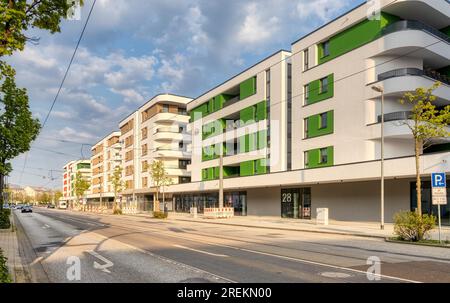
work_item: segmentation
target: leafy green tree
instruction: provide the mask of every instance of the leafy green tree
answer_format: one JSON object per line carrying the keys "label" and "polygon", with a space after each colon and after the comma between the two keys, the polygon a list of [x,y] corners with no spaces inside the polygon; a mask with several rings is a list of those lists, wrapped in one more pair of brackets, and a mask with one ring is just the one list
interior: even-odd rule
{"label": "leafy green tree", "polygon": [[[26,90],[17,88],[15,84],[15,70],[0,59],[0,115],[0,211],[3,206],[3,197],[4,177],[10,173],[11,169],[10,160],[30,149],[30,144],[37,136],[40,126],[38,120],[32,118]],[[51,33],[60,32],[60,23],[62,19],[67,17],[67,12],[76,3],[63,0],[0,0],[0,58],[11,55],[16,51],[23,50],[27,41],[37,42],[39,38],[26,36],[27,31],[32,28],[47,30]]]}
{"label": "leafy green tree", "polygon": [[160,160],[154,160],[148,167],[148,171],[153,182],[153,185],[155,189],[154,202],[153,210],[156,212],[159,211],[159,193],[161,189],[161,187],[166,185],[168,181],[168,178],[167,173],[164,166],[164,162]]}
{"label": "leafy green tree", "polygon": [[58,190],[54,192],[53,195],[53,201],[56,205],[57,204],[59,200],[63,195],[63,193],[59,190]]}
{"label": "leafy green tree", "polygon": [[418,88],[413,92],[406,92],[400,100],[400,103],[412,106],[412,112],[410,117],[400,124],[408,126],[414,139],[415,151],[416,181],[417,203],[417,211],[420,216],[422,215],[421,190],[420,161],[420,156],[426,148],[432,145],[433,139],[445,137],[449,137],[450,133],[447,128],[450,122],[450,104],[439,110],[433,103],[436,99],[432,92],[442,84],[438,81],[428,88]]}
{"label": "leafy green tree", "polygon": [[116,166],[113,173],[110,177],[110,178],[114,193],[113,212],[115,214],[119,213],[117,209],[121,209],[121,207],[119,208],[117,203],[117,199],[118,195],[124,188],[124,183],[122,180],[122,169],[120,166]]}
{"label": "leafy green tree", "polygon": [[[62,19],[67,18],[67,14],[69,10],[75,4],[74,0],[72,5],[72,3],[66,0],[0,0],[0,57],[7,55],[11,55],[14,51],[23,50],[27,41],[36,42],[40,39],[33,37],[28,37],[26,34],[29,29],[34,28],[46,30],[53,34],[60,31],[60,23]],[[83,1],[79,2],[82,6]]]}
{"label": "leafy green tree", "polygon": [[12,169],[10,160],[16,157],[20,154],[29,150],[31,142],[35,139],[38,134],[40,128],[40,124],[38,120],[33,118],[29,106],[28,97],[25,89],[20,89],[16,87],[14,77],[15,73],[13,69],[6,65],[0,63],[0,69],[2,69],[2,73],[0,73],[0,164],[0,210],[3,206],[3,199],[4,177],[10,173]]}
{"label": "leafy green tree", "polygon": [[74,187],[75,195],[77,199],[77,203],[80,203],[81,199],[90,186],[91,185],[89,180],[87,180],[87,178],[83,176],[81,172],[78,171],[76,174],[74,185]]}

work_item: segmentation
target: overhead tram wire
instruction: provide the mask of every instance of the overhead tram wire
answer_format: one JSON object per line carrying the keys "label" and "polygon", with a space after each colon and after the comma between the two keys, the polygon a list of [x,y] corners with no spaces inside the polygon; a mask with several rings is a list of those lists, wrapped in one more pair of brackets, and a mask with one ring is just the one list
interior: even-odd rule
{"label": "overhead tram wire", "polygon": [[[50,108],[47,114],[41,127],[41,131],[43,130],[57,101],[68,74],[69,71],[73,62],[84,34],[97,0],[93,0],[93,3],[91,7],[85,23],[82,30],[71,58],[68,66],[66,70],[63,78]],[[25,158],[23,168],[21,172],[19,180],[21,182],[23,174],[24,171],[27,163],[29,150],[25,156]]]}
{"label": "overhead tram wire", "polygon": [[[332,83],[336,83],[347,79],[369,70],[385,64],[399,59],[407,56],[442,42],[449,42],[444,40],[439,37],[435,36],[439,41],[431,43],[431,44],[415,49],[411,51],[377,64],[373,66],[369,67],[342,77],[338,79],[333,80]],[[269,68],[277,65],[285,61],[302,52],[304,50],[300,50],[291,54],[291,55],[272,64]],[[289,99],[283,99],[277,102],[271,102],[271,106],[281,104],[287,101]],[[291,96],[291,99],[297,98],[306,94],[304,92],[299,94]],[[134,147],[133,148],[129,148],[126,150],[143,150],[139,147]],[[148,129],[152,130],[160,126],[154,126]],[[70,143],[83,144],[78,142],[72,142]],[[315,92],[318,88],[310,90]],[[177,114],[173,114],[172,118],[177,116]],[[111,147],[106,147],[106,149],[114,149]],[[395,2],[398,0],[394,0],[390,4]],[[138,157],[141,158],[141,156]],[[166,144],[169,145],[171,144]]]}

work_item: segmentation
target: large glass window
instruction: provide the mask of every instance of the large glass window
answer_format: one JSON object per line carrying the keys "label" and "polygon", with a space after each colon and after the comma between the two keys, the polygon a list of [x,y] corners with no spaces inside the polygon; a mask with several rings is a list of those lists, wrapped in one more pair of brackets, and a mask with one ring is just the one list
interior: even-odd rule
{"label": "large glass window", "polygon": [[[438,205],[432,205],[431,185],[431,181],[422,181],[422,214],[431,214],[437,217],[438,215]],[[411,211],[416,211],[417,207],[417,200],[416,183],[411,181],[410,188],[410,197]],[[443,225],[450,225],[450,205],[448,202],[447,205],[441,205],[441,219]],[[450,201],[450,183],[447,181],[447,200]]]}
{"label": "large glass window", "polygon": [[322,113],[322,115],[321,113],[319,117],[320,119],[319,124],[319,128],[327,128],[328,123],[327,119],[328,115],[327,113]]}
{"label": "large glass window", "polygon": [[291,188],[289,189],[281,189],[281,217],[284,218],[307,219],[311,219],[311,188]]}
{"label": "large glass window", "polygon": [[[199,194],[194,194],[174,195],[175,212],[189,213],[191,207],[197,207],[198,213],[203,213],[205,208],[216,208],[219,206],[218,199],[218,193],[197,193]],[[236,216],[247,216],[247,197],[246,192],[224,192],[224,207],[233,207],[235,212]]]}
{"label": "large glass window", "polygon": [[319,150],[320,156],[320,163],[327,163],[328,161],[328,149],[326,148],[322,148]]}
{"label": "large glass window", "polygon": [[327,77],[320,79],[320,93],[326,93],[328,90],[328,77]]}
{"label": "large glass window", "polygon": [[325,57],[330,55],[330,51],[329,47],[330,43],[329,40],[322,43],[322,48],[323,52],[322,57]]}

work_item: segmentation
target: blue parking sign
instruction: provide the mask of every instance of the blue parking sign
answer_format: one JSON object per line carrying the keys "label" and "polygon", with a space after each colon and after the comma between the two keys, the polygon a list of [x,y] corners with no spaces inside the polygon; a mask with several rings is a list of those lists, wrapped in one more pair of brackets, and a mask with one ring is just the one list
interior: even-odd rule
{"label": "blue parking sign", "polygon": [[444,173],[432,173],[431,175],[432,183],[432,187],[446,187],[446,174]]}

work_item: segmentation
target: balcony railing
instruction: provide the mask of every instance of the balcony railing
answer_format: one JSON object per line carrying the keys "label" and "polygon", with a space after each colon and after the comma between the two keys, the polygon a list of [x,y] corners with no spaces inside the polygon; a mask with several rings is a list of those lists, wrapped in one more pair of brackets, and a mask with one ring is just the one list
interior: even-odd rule
{"label": "balcony railing", "polygon": [[173,133],[179,133],[179,129],[171,128],[161,127],[163,128],[158,128],[156,131],[156,133],[164,132]]}
{"label": "balcony railing", "polygon": [[[393,121],[406,120],[410,118],[412,114],[412,112],[410,111],[398,111],[400,112],[395,112],[384,114],[384,121],[386,122]],[[379,124],[380,122],[381,124],[381,115],[378,115],[377,119]]]}
{"label": "balcony railing", "polygon": [[394,23],[386,27],[382,30],[382,35],[386,35],[395,32],[406,30],[421,30],[429,33],[441,39],[450,43],[450,37],[448,36],[444,33],[433,27],[423,23],[419,21],[411,20],[403,20]]}
{"label": "balcony railing", "polygon": [[383,73],[378,75],[378,81],[382,81],[390,78],[399,77],[410,75],[415,76],[425,76],[441,82],[450,85],[450,77],[447,76],[439,73],[433,70],[423,70],[416,68],[400,68],[402,69],[397,69]]}

